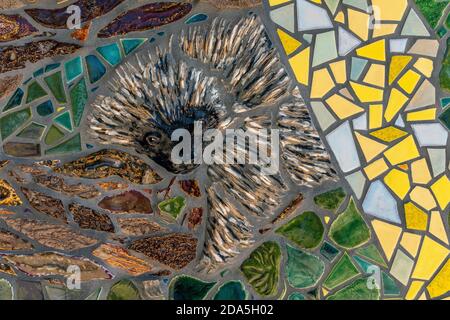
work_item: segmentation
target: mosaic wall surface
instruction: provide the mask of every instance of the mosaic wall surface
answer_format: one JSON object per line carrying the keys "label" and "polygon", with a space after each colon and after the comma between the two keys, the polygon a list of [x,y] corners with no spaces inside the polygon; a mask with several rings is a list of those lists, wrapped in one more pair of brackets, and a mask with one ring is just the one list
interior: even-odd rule
{"label": "mosaic wall surface", "polygon": [[[113,0],[44,1],[0,0],[0,299],[154,299],[287,299],[291,300],[340,299],[444,299],[450,295],[449,201],[450,195],[448,133],[450,129],[450,60],[447,49],[450,1],[418,0],[257,0],[210,0],[185,2]],[[236,165],[177,164],[171,160],[171,133],[179,127],[192,131],[193,121],[202,121],[205,129],[280,129],[280,171],[272,175],[259,175],[259,165]],[[74,3],[81,9],[81,29],[69,29],[67,8]],[[74,267],[81,271],[81,288],[70,287]]]}

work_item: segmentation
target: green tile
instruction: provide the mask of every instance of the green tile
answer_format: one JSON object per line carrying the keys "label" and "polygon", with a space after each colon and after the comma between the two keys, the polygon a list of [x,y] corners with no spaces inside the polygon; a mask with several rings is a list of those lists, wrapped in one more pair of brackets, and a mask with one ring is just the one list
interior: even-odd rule
{"label": "green tile", "polygon": [[356,254],[369,260],[377,264],[386,268],[387,268],[386,262],[384,260],[382,256],[377,248],[374,244],[371,244],[367,246],[356,250]]}
{"label": "green tile", "polygon": [[335,258],[340,252],[339,250],[329,243],[325,241],[321,247],[320,252],[326,259],[332,262]]}
{"label": "green tile", "polygon": [[293,219],[287,223],[276,230],[276,233],[280,234],[284,236],[300,247],[306,249],[310,249],[314,248],[318,246],[322,240],[324,232],[324,228],[322,223],[320,219],[315,212],[304,212],[299,216]]}
{"label": "green tile", "polygon": [[37,106],[36,109],[37,112],[40,116],[45,117],[50,115],[55,111],[53,105],[53,103],[49,100]]}
{"label": "green tile", "polygon": [[4,111],[6,111],[14,108],[20,105],[22,101],[24,94],[23,90],[20,88],[19,87],[11,97],[6,105],[3,110]]}
{"label": "green tile", "polygon": [[65,141],[57,146],[47,150],[44,152],[48,155],[53,154],[61,154],[65,153],[78,152],[82,150],[81,145],[81,139],[80,134],[78,134],[73,137]]}
{"label": "green tile", "polygon": [[80,124],[88,98],[88,94],[85,80],[83,77],[70,91],[70,95],[72,110],[73,119],[75,127],[78,127]]}
{"label": "green tile", "polygon": [[321,194],[314,197],[314,202],[320,207],[324,209],[329,210],[336,211],[344,200],[346,196],[346,194],[343,189],[344,188],[338,188]]}
{"label": "green tile", "polygon": [[201,300],[205,298],[208,293],[214,286],[217,282],[205,282],[195,278],[188,276],[183,275],[174,278],[171,282],[169,286],[169,296],[171,300]]}
{"label": "green tile", "polygon": [[69,83],[76,79],[78,77],[83,73],[83,66],[81,57],[77,57],[65,63],[64,67],[66,76],[67,83]]}
{"label": "green tile", "polygon": [[45,139],[45,143],[48,145],[53,145],[64,137],[64,132],[63,132],[58,128],[56,126],[52,125],[48,131],[46,136]]}
{"label": "green tile", "polygon": [[73,129],[70,113],[70,112],[67,111],[63,113],[54,118],[54,122],[61,126],[69,131],[72,131]]}
{"label": "green tile", "polygon": [[380,290],[375,287],[369,287],[367,284],[367,279],[363,278],[362,279],[358,279],[346,287],[342,289],[331,295],[327,296],[326,300],[380,300]]}
{"label": "green tile", "polygon": [[63,82],[62,79],[62,73],[59,71],[49,76],[45,77],[44,81],[45,81],[47,85],[57,101],[61,103],[66,103],[67,101],[66,95]]}
{"label": "green tile", "polygon": [[47,95],[47,93],[38,82],[34,81],[28,86],[28,90],[27,94],[26,103],[29,103],[35,100],[43,97]]}
{"label": "green tile", "polygon": [[350,258],[346,252],[340,259],[333,267],[323,284],[326,289],[331,290],[335,288],[360,274],[359,270],[357,268]]}
{"label": "green tile", "polygon": [[123,279],[112,286],[108,294],[107,299],[108,300],[141,300],[141,298],[138,290],[132,281],[125,279]]}
{"label": "green tile", "polygon": [[300,289],[312,287],[312,286],[316,285],[319,280],[322,276],[325,269],[325,265],[323,261],[316,256],[296,249],[288,245],[287,246],[288,261],[287,263],[285,272],[289,283],[292,287]]}
{"label": "green tile", "polygon": [[44,131],[46,127],[46,126],[33,122],[32,123],[23,129],[17,136],[23,138],[40,140]]}
{"label": "green tile", "polygon": [[399,296],[400,294],[400,290],[395,281],[388,275],[384,272],[382,272],[383,291],[384,295],[391,296]]}
{"label": "green tile", "polygon": [[0,119],[0,128],[1,136],[3,140],[5,139],[12,134],[28,120],[31,118],[31,111],[28,107],[28,109],[22,110],[9,114],[5,116]]}
{"label": "green tile", "polygon": [[184,197],[178,196],[177,197],[163,201],[158,204],[158,208],[164,213],[165,213],[169,214],[172,218],[177,219],[181,212],[182,212],[186,205],[186,201]]}

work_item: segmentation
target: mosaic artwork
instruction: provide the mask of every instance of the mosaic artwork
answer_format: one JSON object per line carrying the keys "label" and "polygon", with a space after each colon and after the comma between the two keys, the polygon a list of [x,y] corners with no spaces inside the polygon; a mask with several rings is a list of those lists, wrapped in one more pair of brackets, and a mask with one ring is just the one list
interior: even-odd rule
{"label": "mosaic artwork", "polygon": [[[411,300],[448,299],[450,295],[450,142],[450,0],[231,0],[163,1],[99,0],[57,1],[0,0],[0,300]],[[179,131],[190,138],[180,162],[173,152],[179,149]],[[263,150],[267,151],[266,162],[251,162]]]}

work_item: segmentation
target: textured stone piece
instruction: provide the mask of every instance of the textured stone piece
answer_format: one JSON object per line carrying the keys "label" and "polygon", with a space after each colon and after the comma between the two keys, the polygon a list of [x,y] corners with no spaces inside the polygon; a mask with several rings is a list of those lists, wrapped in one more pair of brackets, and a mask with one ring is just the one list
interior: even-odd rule
{"label": "textured stone piece", "polygon": [[115,228],[111,220],[107,214],[101,213],[87,207],[75,203],[69,204],[69,210],[73,216],[74,221],[83,229],[90,229],[98,231],[110,232],[114,232]]}
{"label": "textured stone piece", "polygon": [[67,218],[65,214],[65,209],[63,204],[61,200],[54,198],[40,192],[35,191],[27,188],[22,187],[21,190],[26,197],[32,207],[39,212],[57,219],[67,223]]}
{"label": "textured stone piece", "polygon": [[164,231],[167,229],[162,227],[158,223],[150,221],[145,218],[117,218],[117,221],[123,233],[130,236],[140,236],[148,234],[155,232]]}
{"label": "textured stone piece", "polygon": [[149,214],[153,212],[151,205],[150,200],[139,192],[132,190],[118,195],[110,196],[112,197],[106,197],[100,201],[98,205],[102,208],[110,211],[114,213],[122,214],[127,213],[142,213]]}

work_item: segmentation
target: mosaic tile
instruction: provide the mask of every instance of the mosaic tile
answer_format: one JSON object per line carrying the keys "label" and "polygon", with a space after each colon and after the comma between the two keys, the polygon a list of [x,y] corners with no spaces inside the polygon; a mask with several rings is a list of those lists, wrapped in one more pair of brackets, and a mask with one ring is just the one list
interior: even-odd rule
{"label": "mosaic tile", "polygon": [[306,288],[314,286],[316,284],[323,274],[325,269],[325,264],[317,257],[313,255],[296,249],[288,245],[287,248],[288,260],[286,268],[287,279],[290,285],[295,288]]}
{"label": "mosaic tile", "polygon": [[345,253],[336,263],[333,267],[328,276],[325,280],[323,284],[326,288],[331,290],[340,285],[360,274],[357,268],[354,263],[349,256]]}

